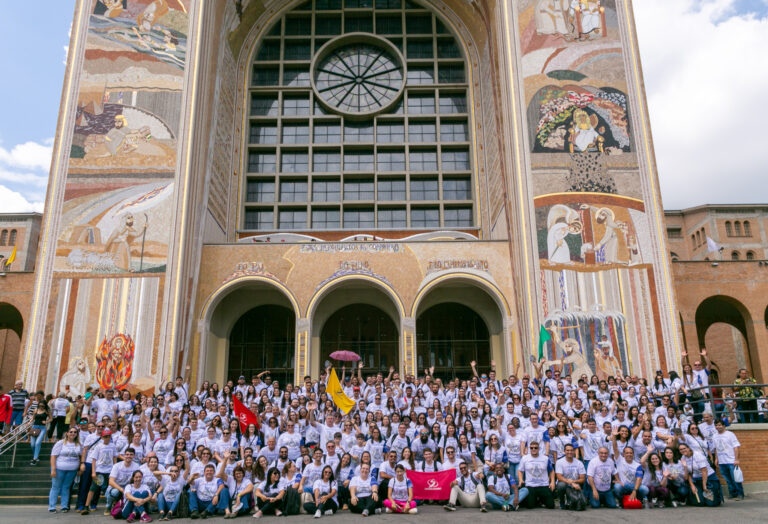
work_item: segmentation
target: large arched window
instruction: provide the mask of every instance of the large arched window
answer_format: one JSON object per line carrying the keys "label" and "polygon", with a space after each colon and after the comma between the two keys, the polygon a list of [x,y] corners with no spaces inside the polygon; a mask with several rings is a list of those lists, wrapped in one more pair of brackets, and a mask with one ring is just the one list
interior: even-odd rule
{"label": "large arched window", "polygon": [[230,334],[230,344],[228,364],[228,378],[236,382],[239,375],[244,375],[249,384],[252,377],[266,370],[270,371],[271,378],[280,382],[281,387],[293,382],[294,370],[295,313],[288,308],[275,305],[267,305],[254,308],[245,313],[235,324]]}
{"label": "large arched window", "polygon": [[250,79],[249,132],[245,133],[246,176],[244,181],[243,230],[350,230],[470,228],[475,225],[471,131],[468,114],[468,74],[460,43],[433,12],[409,0],[313,0],[300,5],[279,18],[260,40],[255,52]]}
{"label": "large arched window", "polygon": [[751,230],[751,225],[749,221],[744,221],[743,224],[743,232],[744,236],[748,237],[752,237]]}
{"label": "large arched window", "polygon": [[740,253],[737,251],[732,251],[731,256],[731,260],[732,260],[736,261],[740,259]]}
{"label": "large arched window", "polygon": [[726,221],[725,223],[726,235],[730,237],[731,236],[733,236],[733,231],[732,224],[730,221]]}
{"label": "large arched window", "polygon": [[8,231],[9,230],[5,229],[0,232],[0,246],[2,246],[6,245],[8,236]]}
{"label": "large arched window", "polygon": [[18,230],[14,229],[10,231],[10,237],[9,235],[8,245],[15,246],[17,237],[17,231]]}
{"label": "large arched window", "polygon": [[735,220],[734,225],[735,236],[742,236],[742,232],[741,223],[740,221],[736,221]]}
{"label": "large arched window", "polygon": [[435,376],[444,379],[451,379],[455,377],[472,377],[471,362],[475,360],[481,372],[487,372],[490,368],[491,353],[489,331],[483,319],[473,310],[461,304],[448,302],[436,305],[428,309],[417,318],[416,328],[418,369],[435,366]]}

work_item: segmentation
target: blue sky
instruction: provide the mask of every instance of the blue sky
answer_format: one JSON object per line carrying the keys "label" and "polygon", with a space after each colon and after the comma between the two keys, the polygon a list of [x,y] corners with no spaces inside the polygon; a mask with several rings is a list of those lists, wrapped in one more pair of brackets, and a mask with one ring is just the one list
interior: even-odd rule
{"label": "blue sky", "polygon": [[[768,202],[764,179],[768,171],[768,149],[763,117],[764,107],[760,102],[768,91],[768,62],[764,50],[768,48],[768,0],[634,0],[634,5],[664,204],[667,209],[714,203]],[[0,211],[42,211],[65,68],[64,64],[75,0],[40,0],[30,9],[30,2],[4,1],[0,27],[0,132]]]}

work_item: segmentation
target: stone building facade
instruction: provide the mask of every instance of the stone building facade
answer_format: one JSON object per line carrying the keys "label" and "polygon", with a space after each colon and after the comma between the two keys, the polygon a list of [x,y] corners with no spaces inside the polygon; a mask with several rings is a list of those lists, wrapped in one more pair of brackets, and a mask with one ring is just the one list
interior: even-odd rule
{"label": "stone building facade", "polygon": [[543,349],[547,363],[569,357],[568,373],[647,374],[678,366],[682,345],[631,5],[629,0],[582,0],[578,3],[531,0],[252,0],[248,1],[132,0],[117,5],[87,0],[77,2],[65,84],[32,300],[17,374],[50,391],[80,379],[111,387],[143,381],[155,384],[188,370],[193,382],[218,381],[268,368],[282,382],[317,373],[333,351],[346,348],[362,354],[365,372],[395,370],[409,375],[434,365],[438,376],[466,375],[473,360],[485,371],[494,360],[502,376],[538,360],[538,334],[542,324],[554,337]]}

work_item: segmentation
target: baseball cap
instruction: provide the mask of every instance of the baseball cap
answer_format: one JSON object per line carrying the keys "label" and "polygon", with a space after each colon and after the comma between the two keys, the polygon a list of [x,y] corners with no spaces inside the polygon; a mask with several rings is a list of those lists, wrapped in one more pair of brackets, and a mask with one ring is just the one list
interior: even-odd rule
{"label": "baseball cap", "polygon": [[239,376],[238,380],[245,380],[245,376],[241,375],[242,376]]}
{"label": "baseball cap", "polygon": [[101,436],[110,436],[112,433],[110,429],[106,429],[102,431]]}

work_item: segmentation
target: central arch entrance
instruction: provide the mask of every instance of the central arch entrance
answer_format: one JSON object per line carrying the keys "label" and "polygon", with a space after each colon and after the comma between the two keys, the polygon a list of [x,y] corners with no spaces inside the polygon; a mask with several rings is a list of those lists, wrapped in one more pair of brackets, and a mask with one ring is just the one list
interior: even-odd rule
{"label": "central arch entrance", "polygon": [[376,306],[365,304],[351,304],[340,309],[331,315],[324,325],[321,334],[321,357],[323,361],[329,360],[332,352],[339,350],[345,350],[352,351],[360,355],[364,366],[363,373],[368,374],[380,372],[386,375],[391,365],[398,369],[399,346],[398,341],[398,330],[395,324],[387,314]]}
{"label": "central arch entrance", "polygon": [[286,307],[274,305],[264,305],[252,309],[243,314],[233,327],[229,338],[228,377],[235,379],[241,375],[245,376],[247,380],[265,370],[269,370],[269,375],[273,381],[278,381],[281,386],[293,382],[294,369],[295,316],[292,310]]}

